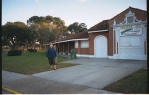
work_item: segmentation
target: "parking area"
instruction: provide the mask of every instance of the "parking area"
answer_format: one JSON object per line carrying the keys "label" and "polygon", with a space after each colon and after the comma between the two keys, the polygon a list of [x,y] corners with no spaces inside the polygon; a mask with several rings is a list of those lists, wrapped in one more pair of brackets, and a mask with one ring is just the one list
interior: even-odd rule
{"label": "parking area", "polygon": [[62,82],[67,83],[80,85],[94,88],[101,89],[110,84],[132,73],[142,68],[146,67],[147,63],[146,61],[130,60],[123,60],[111,59],[99,58],[101,59],[93,58],[78,58],[80,59],[75,59],[67,61],[64,62],[68,63],[66,62],[71,63],[82,64],[80,65],[79,65],[71,67],[59,69],[55,71],[41,72],[43,73],[33,74],[33,76],[34,76],[46,79],[46,80],[50,80]]}

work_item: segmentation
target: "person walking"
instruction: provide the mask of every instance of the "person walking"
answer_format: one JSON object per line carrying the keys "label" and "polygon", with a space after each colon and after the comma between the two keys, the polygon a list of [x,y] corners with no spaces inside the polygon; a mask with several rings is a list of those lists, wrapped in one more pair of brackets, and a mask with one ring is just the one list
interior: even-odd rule
{"label": "person walking", "polygon": [[50,46],[47,52],[46,51],[46,56],[48,59],[50,66],[51,70],[54,65],[54,70],[56,70],[56,66],[55,59],[57,56],[55,49],[54,49],[52,44],[50,44]]}

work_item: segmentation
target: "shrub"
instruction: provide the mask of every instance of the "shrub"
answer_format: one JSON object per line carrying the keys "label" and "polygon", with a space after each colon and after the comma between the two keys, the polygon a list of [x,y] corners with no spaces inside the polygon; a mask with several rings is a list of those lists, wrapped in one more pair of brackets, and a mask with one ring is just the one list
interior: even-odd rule
{"label": "shrub", "polygon": [[7,55],[10,56],[19,56],[23,53],[22,52],[21,50],[12,50],[8,51]]}
{"label": "shrub", "polygon": [[29,52],[37,52],[37,50],[35,49],[28,49]]}

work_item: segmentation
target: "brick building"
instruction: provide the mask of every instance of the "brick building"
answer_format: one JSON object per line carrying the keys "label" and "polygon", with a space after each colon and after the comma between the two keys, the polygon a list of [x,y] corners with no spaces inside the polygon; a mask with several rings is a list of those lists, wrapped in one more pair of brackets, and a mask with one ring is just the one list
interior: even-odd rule
{"label": "brick building", "polygon": [[56,45],[56,49],[59,54],[70,54],[70,49],[75,48],[78,57],[80,56],[84,57],[103,58],[122,59],[132,59],[143,60],[147,60],[147,39],[146,41],[147,35],[146,37],[147,31],[147,26],[146,28],[147,22],[147,11],[146,11],[139,9],[130,7],[108,20],[104,20],[95,25],[86,31],[79,33],[70,35],[64,38],[55,41],[49,42]]}

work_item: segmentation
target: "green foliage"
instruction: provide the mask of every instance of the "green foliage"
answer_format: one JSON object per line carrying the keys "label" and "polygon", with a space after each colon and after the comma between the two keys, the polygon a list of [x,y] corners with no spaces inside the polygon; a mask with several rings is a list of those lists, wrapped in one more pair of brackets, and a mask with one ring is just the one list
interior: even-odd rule
{"label": "green foliage", "polygon": [[[42,44],[44,44],[48,42],[56,39],[65,35],[67,31],[67,27],[65,25],[64,21],[59,18],[60,17],[56,17],[50,16],[49,15],[45,17],[41,16],[40,17],[38,16],[33,16],[27,20],[27,23],[30,28],[34,30],[37,29],[38,29],[40,36],[41,37],[37,40]],[[52,38],[51,36],[52,34]]]}
{"label": "green foliage", "polygon": [[72,32],[79,33],[77,32],[82,32],[88,29],[87,28],[87,27],[85,23],[81,23],[79,24],[78,22],[74,22],[74,23],[69,25],[67,29],[69,31],[72,33]]}
{"label": "green foliage", "polygon": [[3,40],[2,38],[3,45],[7,45],[5,44],[9,45],[8,44],[12,46],[13,48],[14,50],[18,44],[21,43],[25,43],[29,36],[29,31],[28,33],[29,30],[27,26],[26,27],[25,23],[21,22],[13,22],[15,23],[11,22],[7,22],[6,24],[2,26],[2,36]]}
{"label": "green foliage", "polygon": [[35,49],[28,49],[29,52],[37,52],[37,50]]}
{"label": "green foliage", "polygon": [[33,40],[41,37],[40,36],[40,35],[38,31],[36,30],[32,30],[29,35],[32,39],[33,37]]}
{"label": "green foliage", "polygon": [[19,56],[23,53],[22,52],[21,50],[12,50],[8,51],[7,55],[10,56]]}
{"label": "green foliage", "polygon": [[39,34],[38,30],[32,30],[29,35],[30,37],[30,39],[32,39],[34,44],[34,48],[35,50],[36,40],[40,38],[40,34]]}

